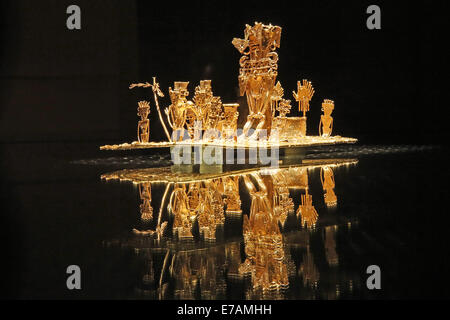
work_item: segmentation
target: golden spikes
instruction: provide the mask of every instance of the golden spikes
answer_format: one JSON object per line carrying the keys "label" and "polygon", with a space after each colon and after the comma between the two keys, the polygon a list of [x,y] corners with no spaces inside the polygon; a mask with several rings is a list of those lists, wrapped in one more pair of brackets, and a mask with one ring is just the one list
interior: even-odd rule
{"label": "golden spikes", "polygon": [[310,81],[304,79],[301,84],[300,80],[297,83],[297,92],[293,91],[293,95],[295,99],[295,100],[299,102],[299,111],[303,112],[303,116],[305,117],[306,112],[309,111],[309,103],[313,96],[315,91],[314,90]]}
{"label": "golden spikes", "polygon": [[298,208],[297,213],[297,217],[300,213],[301,217],[301,223],[304,228],[305,226],[309,228],[315,226],[316,223],[318,218],[318,214],[312,203],[312,196],[307,193],[303,195],[301,195],[301,204]]}

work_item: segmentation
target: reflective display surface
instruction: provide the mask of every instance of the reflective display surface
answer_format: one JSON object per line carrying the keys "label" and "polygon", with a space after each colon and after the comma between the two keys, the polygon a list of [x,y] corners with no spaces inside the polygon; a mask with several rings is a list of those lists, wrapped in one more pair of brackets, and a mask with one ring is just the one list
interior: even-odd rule
{"label": "reflective display surface", "polygon": [[[445,284],[446,258],[444,225],[434,223],[447,218],[438,208],[438,201],[444,201],[448,187],[436,184],[433,176],[441,169],[429,164],[444,157],[440,148],[413,146],[351,146],[312,150],[306,155],[274,168],[240,168],[199,173],[193,168],[170,167],[169,155],[157,154],[96,158],[91,155],[92,145],[56,145],[12,146],[6,149],[4,166],[10,170],[9,187],[4,191],[9,211],[17,213],[7,218],[16,227],[6,236],[11,290],[19,297],[68,298],[219,299],[324,299],[395,298],[442,295],[435,281],[439,279]],[[72,264],[80,265],[83,290],[76,292],[66,290],[66,267]],[[366,268],[374,263],[382,269],[382,291],[368,291]],[[7,162],[12,153],[24,155],[18,163]],[[435,233],[431,238],[422,231],[434,227]],[[20,197],[27,201],[13,202]]]}

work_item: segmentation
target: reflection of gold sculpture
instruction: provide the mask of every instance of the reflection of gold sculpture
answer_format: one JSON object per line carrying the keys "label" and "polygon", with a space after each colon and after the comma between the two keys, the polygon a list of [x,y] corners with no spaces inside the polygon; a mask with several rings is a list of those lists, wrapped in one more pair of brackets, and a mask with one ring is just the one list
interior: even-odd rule
{"label": "reflection of gold sculpture", "polygon": [[326,226],[324,235],[325,239],[325,253],[327,261],[330,266],[334,266],[338,265],[339,260],[338,255],[336,251],[336,236],[337,226]]}
{"label": "reflection of gold sculpture", "polygon": [[140,206],[141,218],[144,221],[149,221],[153,219],[153,209],[151,205],[151,184],[149,183],[142,183],[144,184],[139,184],[139,192],[142,203]]}
{"label": "reflection of gold sculpture", "polygon": [[322,110],[324,113],[321,117],[319,124],[319,136],[326,137],[327,137],[331,136],[333,125],[333,119],[331,116],[331,114],[334,108],[334,101],[326,99],[325,99],[323,103],[322,104]]}
{"label": "reflection of gold sculpture", "polygon": [[180,252],[173,256],[170,269],[170,273],[174,280],[174,285],[175,297],[179,299],[195,299],[196,295],[196,289],[198,288],[201,294],[200,298],[205,299],[215,299],[224,294],[226,285],[224,277],[220,277],[223,272],[224,257],[223,248],[217,247],[204,250],[185,252]]}
{"label": "reflection of gold sculpture", "polygon": [[184,184],[180,184],[175,186],[173,191],[170,197],[168,208],[169,213],[173,214],[174,218],[173,229],[173,233],[177,233],[179,238],[192,238],[192,225],[196,217],[197,213],[195,208],[191,208],[188,199],[186,192],[186,188]]}
{"label": "reflection of gold sculpture", "polygon": [[[167,245],[168,249],[161,269],[155,266],[149,267],[142,281],[146,284],[159,282],[159,289],[162,296],[167,285],[163,283],[169,274],[172,278],[175,297],[188,299],[197,298],[211,299],[222,298],[227,285],[225,279],[236,281],[245,281],[245,275],[251,275],[251,284],[246,297],[258,297],[261,291],[263,295],[282,294],[280,290],[289,286],[289,277],[296,273],[302,278],[304,287],[315,291],[320,277],[309,242],[311,236],[317,230],[309,230],[318,222],[318,214],[312,203],[312,198],[308,191],[308,174],[315,169],[321,169],[321,180],[325,191],[335,188],[332,167],[354,164],[357,160],[335,159],[326,160],[306,160],[300,165],[277,168],[246,169],[235,172],[208,174],[174,173],[168,168],[156,168],[123,170],[101,176],[105,179],[131,180],[139,185],[139,193],[142,200],[141,215],[151,207],[151,188],[155,188],[162,183],[166,185],[161,202],[156,229],[144,231],[132,230],[138,237],[134,238],[133,247],[142,246],[148,236],[150,247],[161,256],[161,246]],[[217,243],[201,240],[215,240],[217,227],[225,223],[225,214],[243,216],[243,241],[245,256],[241,256],[241,242],[234,237],[231,243],[221,241]],[[323,238],[325,258],[329,266],[335,266],[340,262],[336,248],[336,226],[325,226],[320,232]],[[301,216],[301,225],[307,228],[295,233],[281,233],[286,226],[284,223],[289,214],[294,213],[294,200],[297,204],[301,200],[296,214]],[[193,239],[198,232],[192,232],[197,224],[201,237],[194,242],[203,248],[192,248],[193,242],[177,242],[163,231],[167,228],[172,228],[172,234],[178,234],[179,239]],[[286,245],[293,245],[300,250],[301,259],[297,269],[292,261],[291,250],[286,250]],[[242,215],[241,197],[240,192],[246,190],[250,198],[250,210]],[[299,200],[290,198],[290,190],[306,191]],[[154,238],[158,238],[158,246],[154,246]],[[240,181],[244,183],[244,188],[239,188]],[[159,258],[152,263],[162,263]],[[167,207],[167,215],[162,214]]]}
{"label": "reflection of gold sculpture", "polygon": [[325,166],[321,168],[320,175],[323,188],[324,192],[324,199],[327,206],[332,207],[330,206],[335,206],[337,203],[337,196],[336,196],[334,191],[335,183],[333,171],[331,167]]}
{"label": "reflection of gold sculpture", "polygon": [[317,287],[320,276],[319,272],[315,263],[313,255],[308,244],[306,247],[306,251],[303,255],[303,260],[298,270],[298,274],[302,277],[304,286]]}
{"label": "reflection of gold sculpture", "polygon": [[301,216],[301,223],[303,227],[307,226],[308,227],[314,227],[316,223],[318,218],[318,214],[312,203],[312,196],[308,194],[308,191],[306,194],[302,194],[301,197],[301,205],[298,207],[297,214]]}
{"label": "reflection of gold sculpture", "polygon": [[[244,215],[243,229],[247,258],[243,264],[239,267],[239,272],[243,274],[250,273],[252,276],[253,288],[260,288],[263,290],[273,289],[278,290],[286,287],[289,285],[287,268],[284,260],[285,260],[282,237],[279,227],[278,222],[273,213],[272,207],[268,195],[269,190],[259,175],[254,174],[244,176],[244,180],[251,198],[250,216]],[[256,186],[252,181],[256,181]]]}

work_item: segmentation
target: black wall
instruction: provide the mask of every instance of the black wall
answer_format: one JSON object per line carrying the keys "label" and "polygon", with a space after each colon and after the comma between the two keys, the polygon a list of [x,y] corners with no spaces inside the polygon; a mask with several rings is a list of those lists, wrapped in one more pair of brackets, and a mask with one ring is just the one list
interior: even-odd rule
{"label": "black wall", "polygon": [[[167,90],[174,80],[190,81],[191,95],[200,79],[212,79],[214,92],[225,102],[237,101],[238,52],[231,44],[232,37],[242,37],[245,24],[257,21],[279,25],[283,27],[279,58],[279,78],[289,99],[298,79],[306,78],[312,81],[316,91],[309,116],[309,134],[315,134],[320,115],[320,104],[324,98],[335,99],[335,134],[359,137],[363,143],[437,143],[448,138],[449,130],[443,113],[447,106],[440,94],[445,91],[443,79],[447,56],[445,46],[448,5],[444,2],[370,1],[280,1],[269,4],[259,1],[232,2],[228,1],[176,2],[130,1],[2,1],[1,105],[0,136],[2,142],[23,141],[81,141],[104,140],[119,142],[133,139],[135,134],[137,100],[150,97],[150,91],[143,89],[128,90],[128,83],[135,81],[150,81],[156,75],[166,96],[161,102],[164,107],[168,104]],[[82,13],[82,30],[71,31],[66,28],[66,7],[71,4],[80,5]],[[376,3],[381,7],[382,30],[366,29],[366,7]],[[154,139],[164,138],[155,110],[152,110],[152,134]]]}

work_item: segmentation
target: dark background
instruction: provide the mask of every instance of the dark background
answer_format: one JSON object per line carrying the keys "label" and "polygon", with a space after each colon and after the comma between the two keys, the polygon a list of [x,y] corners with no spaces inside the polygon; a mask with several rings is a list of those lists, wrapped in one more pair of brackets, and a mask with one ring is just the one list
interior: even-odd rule
{"label": "dark background", "polygon": [[[121,276],[130,260],[118,261],[118,267],[97,253],[105,251],[101,244],[104,239],[114,239],[121,232],[129,232],[138,213],[131,208],[138,199],[126,186],[105,186],[99,179],[100,174],[121,168],[108,162],[95,166],[73,165],[72,160],[96,159],[105,156],[97,149],[100,144],[128,142],[136,139],[136,102],[145,98],[153,102],[149,89],[128,89],[130,82],[149,81],[156,75],[166,96],[161,102],[161,108],[168,105],[167,89],[177,80],[190,81],[191,98],[195,87],[203,79],[212,79],[214,92],[225,102],[237,101],[238,52],[231,44],[232,37],[243,37],[244,24],[258,21],[283,27],[279,57],[279,78],[289,100],[297,81],[306,78],[312,81],[316,91],[308,117],[309,134],[315,134],[320,115],[320,103],[326,98],[335,100],[334,129],[336,134],[358,138],[361,144],[445,144],[449,137],[446,86],[448,4],[443,1],[345,1],[291,1],[277,2],[187,1],[183,2],[125,1],[1,1],[0,58],[0,126],[1,222],[0,242],[3,246],[1,297],[60,298],[73,297],[65,289],[64,267],[79,260],[87,265],[101,264],[94,275],[103,275],[96,288],[80,293],[102,298],[116,298],[111,274]],[[373,217],[368,225],[381,216],[374,233],[384,229],[387,220],[398,235],[405,232],[409,250],[417,253],[400,260],[408,271],[398,280],[401,291],[393,297],[448,297],[448,257],[447,238],[448,214],[442,203],[449,196],[445,176],[447,159],[441,158],[437,161],[427,153],[388,157],[381,154],[370,159],[361,159],[358,173],[347,181],[356,211]],[[66,9],[71,3],[81,6],[81,30],[68,30]],[[368,30],[366,9],[372,3],[381,7],[381,30]],[[165,139],[156,115],[152,108],[151,135],[154,140]],[[421,279],[421,283],[409,291],[410,279]]]}
{"label": "dark background", "polygon": [[[449,133],[445,112],[447,107],[440,94],[445,93],[444,68],[447,59],[446,32],[448,6],[445,1],[394,2],[376,1],[283,1],[273,2],[187,1],[178,3],[146,1],[21,1],[2,1],[1,66],[0,78],[2,91],[1,98],[0,138],[1,142],[72,141],[98,141],[121,142],[135,139],[136,101],[143,98],[152,99],[150,91],[143,89],[128,90],[129,82],[150,81],[152,76],[157,77],[166,96],[161,102],[163,108],[169,104],[167,89],[176,80],[190,81],[191,96],[200,79],[212,79],[214,92],[225,102],[237,101],[238,52],[231,44],[232,37],[243,37],[244,24],[256,21],[283,26],[278,75],[289,100],[298,80],[306,78],[312,81],[316,91],[309,116],[309,133],[314,135],[320,115],[320,104],[325,97],[335,100],[335,134],[357,137],[364,143],[433,143],[446,141]],[[371,4],[378,4],[381,9],[382,30],[366,29],[366,8]],[[66,28],[66,7],[71,4],[80,5],[82,29],[73,31]],[[152,134],[154,139],[164,138],[153,109]]]}

